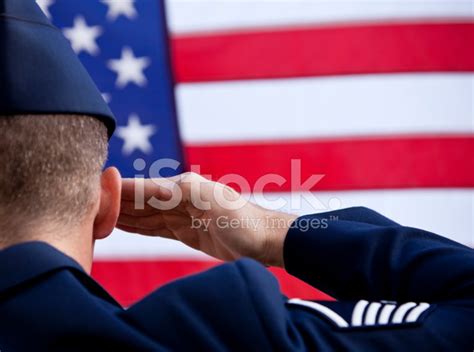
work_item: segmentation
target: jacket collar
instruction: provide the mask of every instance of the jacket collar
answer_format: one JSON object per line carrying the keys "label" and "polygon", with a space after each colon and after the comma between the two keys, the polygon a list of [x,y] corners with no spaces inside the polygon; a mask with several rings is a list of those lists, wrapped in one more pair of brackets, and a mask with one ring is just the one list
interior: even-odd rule
{"label": "jacket collar", "polygon": [[36,241],[17,244],[0,251],[0,293],[37,278],[53,271],[66,270],[72,271],[81,283],[95,294],[116,305],[119,305],[100,285],[91,278],[75,260],[50,245],[43,242]]}

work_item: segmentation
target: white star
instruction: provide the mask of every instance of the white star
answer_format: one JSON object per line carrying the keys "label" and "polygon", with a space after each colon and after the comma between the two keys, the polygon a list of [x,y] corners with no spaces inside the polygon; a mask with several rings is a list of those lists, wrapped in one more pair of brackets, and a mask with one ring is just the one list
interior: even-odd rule
{"label": "white star", "polygon": [[48,18],[51,18],[51,15],[49,11],[49,7],[54,3],[54,0],[36,0],[37,3],[41,9]]}
{"label": "white star", "polygon": [[102,34],[102,30],[100,26],[88,26],[83,16],[76,16],[74,20],[74,26],[71,28],[64,28],[63,31],[65,37],[69,40],[74,51],[78,54],[82,51],[86,51],[91,55],[97,55],[99,51],[99,48],[96,42],[97,38]]}
{"label": "white star", "polygon": [[116,86],[120,88],[124,88],[128,83],[132,82],[141,87],[145,86],[147,84],[147,80],[143,72],[150,64],[150,61],[148,57],[135,57],[133,51],[128,47],[123,47],[121,57],[120,59],[109,60],[107,66],[112,70],[116,72],[117,74]]}
{"label": "white star", "polygon": [[101,2],[108,6],[107,18],[112,21],[117,19],[121,14],[129,19],[133,19],[137,16],[137,12],[134,6],[134,0],[102,0]]}
{"label": "white star", "polygon": [[130,155],[133,151],[137,149],[146,154],[149,154],[153,149],[149,139],[156,131],[155,125],[142,125],[139,118],[136,114],[129,115],[128,124],[126,127],[118,127],[117,130],[116,135],[124,140],[124,143],[122,149],[122,153],[125,155]]}

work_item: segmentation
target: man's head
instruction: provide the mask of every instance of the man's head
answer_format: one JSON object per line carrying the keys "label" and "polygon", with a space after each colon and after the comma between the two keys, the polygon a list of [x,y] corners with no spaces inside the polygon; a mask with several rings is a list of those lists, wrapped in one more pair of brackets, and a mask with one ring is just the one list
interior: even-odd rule
{"label": "man's head", "polygon": [[116,169],[110,168],[102,172],[107,153],[107,141],[112,135],[116,125],[114,116],[94,83],[61,31],[56,28],[33,0],[0,0],[0,249],[12,244],[29,240],[44,240],[76,258],[85,268],[90,267],[93,239],[107,236],[113,229],[118,216],[120,201],[120,175]]}
{"label": "man's head", "polygon": [[108,143],[107,128],[100,120],[87,116],[55,115],[17,115],[15,116],[0,116],[0,242],[2,246],[33,239],[42,239],[44,232],[61,233],[67,236],[67,232],[90,227],[91,238],[103,238],[111,232],[115,224],[119,205],[120,179],[116,169],[109,169],[102,173],[102,169],[106,160]]}

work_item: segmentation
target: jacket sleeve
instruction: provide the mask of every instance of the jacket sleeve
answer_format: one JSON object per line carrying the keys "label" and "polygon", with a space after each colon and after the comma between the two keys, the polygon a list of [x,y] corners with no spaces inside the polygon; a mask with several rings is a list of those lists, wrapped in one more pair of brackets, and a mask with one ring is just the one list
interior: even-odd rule
{"label": "jacket sleeve", "polygon": [[439,301],[451,299],[474,299],[474,250],[470,248],[437,235],[418,229],[402,226],[367,208],[357,207],[327,213],[303,216],[297,219],[289,231],[284,243],[284,258],[286,270],[291,274],[324,291],[338,299],[356,299],[363,298],[375,300],[385,299],[401,301]]}

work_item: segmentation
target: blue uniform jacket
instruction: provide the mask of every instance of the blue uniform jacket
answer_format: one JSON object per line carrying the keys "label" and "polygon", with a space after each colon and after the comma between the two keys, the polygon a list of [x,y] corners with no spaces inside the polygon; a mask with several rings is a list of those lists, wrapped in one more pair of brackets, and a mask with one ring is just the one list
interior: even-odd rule
{"label": "blue uniform jacket", "polygon": [[287,271],[337,298],[338,302],[314,302],[287,298],[280,293],[277,281],[263,266],[252,260],[244,259],[222,265],[203,273],[176,281],[159,289],[128,309],[123,308],[70,258],[44,243],[32,242],[13,246],[0,252],[0,348],[2,352],[31,351],[264,351],[472,351],[474,347],[474,250],[434,234],[400,225],[366,208],[352,208],[328,213],[299,217],[288,233],[284,248],[284,258]]}

